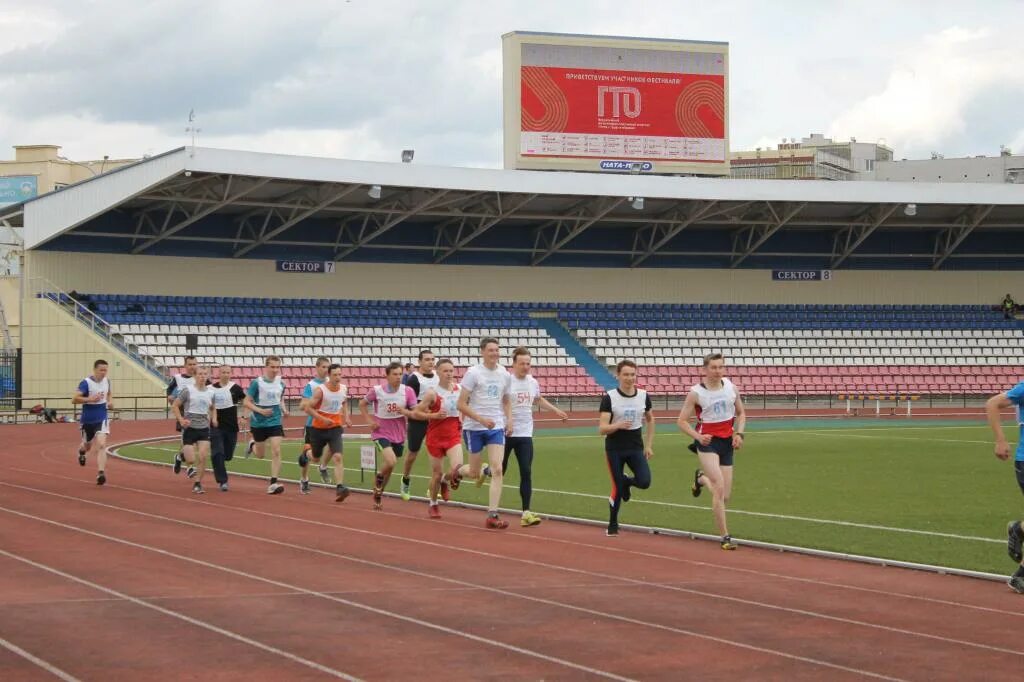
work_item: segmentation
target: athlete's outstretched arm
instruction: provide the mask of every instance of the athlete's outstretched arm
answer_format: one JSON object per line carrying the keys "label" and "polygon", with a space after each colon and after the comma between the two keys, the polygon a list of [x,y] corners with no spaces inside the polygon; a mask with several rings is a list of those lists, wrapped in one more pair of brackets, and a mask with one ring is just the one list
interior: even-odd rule
{"label": "athlete's outstretched arm", "polygon": [[1007,441],[1003,430],[1000,411],[1014,405],[1005,392],[1003,392],[990,398],[986,403],[986,409],[987,421],[995,436],[995,442],[994,453],[999,459],[1006,460],[1009,456],[1009,445]]}
{"label": "athlete's outstretched arm", "polygon": [[[703,437],[693,427],[690,422],[693,418],[695,414],[698,397],[696,392],[692,391],[688,394],[677,420],[677,425],[682,432],[694,439],[703,441]],[[708,436],[706,441],[710,442],[710,436]]]}

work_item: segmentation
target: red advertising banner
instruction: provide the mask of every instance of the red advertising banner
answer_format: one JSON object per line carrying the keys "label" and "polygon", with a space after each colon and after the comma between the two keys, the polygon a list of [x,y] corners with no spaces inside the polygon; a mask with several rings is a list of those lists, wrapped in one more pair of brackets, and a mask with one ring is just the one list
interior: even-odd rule
{"label": "red advertising banner", "polygon": [[521,68],[521,95],[522,131],[532,132],[725,140],[725,97],[724,76],[569,68],[525,66]]}

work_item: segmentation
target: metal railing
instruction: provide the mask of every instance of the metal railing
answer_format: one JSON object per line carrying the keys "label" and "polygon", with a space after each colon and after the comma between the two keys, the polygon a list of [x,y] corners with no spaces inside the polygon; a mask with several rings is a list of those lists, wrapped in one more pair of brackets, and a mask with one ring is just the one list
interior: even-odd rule
{"label": "metal railing", "polygon": [[162,381],[167,381],[167,367],[148,354],[142,353],[135,344],[128,343],[120,333],[108,322],[81,302],[45,278],[39,277],[31,277],[26,281],[32,295],[50,300],[80,323],[118,350],[124,353],[145,370]]}

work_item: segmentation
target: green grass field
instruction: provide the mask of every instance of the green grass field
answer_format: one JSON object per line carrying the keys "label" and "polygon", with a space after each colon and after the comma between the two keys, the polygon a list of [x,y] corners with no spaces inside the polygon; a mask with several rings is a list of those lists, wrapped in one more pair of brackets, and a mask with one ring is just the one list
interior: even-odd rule
{"label": "green grass field", "polygon": [[[950,421],[800,420],[792,421],[757,421],[747,426],[747,446],[737,454],[733,498],[730,504],[730,529],[734,537],[998,573],[1012,573],[1013,565],[1005,553],[1005,523],[1024,516],[1024,501],[1015,481],[1012,462],[1001,462],[992,455],[991,434],[983,424]],[[535,442],[533,511],[606,520],[607,496],[610,487],[600,438],[589,428],[538,432]],[[673,425],[663,424],[656,438],[652,488],[636,492],[621,513],[620,521],[714,534],[709,493],[695,500],[688,489],[697,460]],[[173,441],[123,448],[120,454],[137,459],[169,462],[177,444]],[[346,440],[347,484],[369,488],[371,477],[360,483],[358,442]],[[518,471],[512,459],[501,506],[515,508],[519,506]],[[230,470],[268,475],[268,462],[241,458],[242,444]],[[426,495],[428,464],[425,450],[414,467],[413,494]],[[284,478],[298,478],[298,440],[285,443]],[[454,500],[485,504],[487,490],[467,484],[454,493]],[[399,476],[393,476],[389,488],[397,492]],[[1009,440],[1016,441],[1016,430],[1006,427]]]}

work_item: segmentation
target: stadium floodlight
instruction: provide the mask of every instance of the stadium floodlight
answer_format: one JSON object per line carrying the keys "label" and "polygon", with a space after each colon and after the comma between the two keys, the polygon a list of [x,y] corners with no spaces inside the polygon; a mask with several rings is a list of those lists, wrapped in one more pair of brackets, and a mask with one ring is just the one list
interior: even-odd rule
{"label": "stadium floodlight", "polygon": [[905,216],[915,216],[917,213],[917,207],[915,203],[907,203],[904,209]]}
{"label": "stadium floodlight", "polygon": [[643,210],[644,206],[644,198],[639,196],[634,197],[629,197],[629,200],[633,209],[638,210]]}
{"label": "stadium floodlight", "polygon": [[382,189],[380,185],[372,185],[367,193],[370,198],[376,200],[381,198]]}
{"label": "stadium floodlight", "polygon": [[401,153],[401,159],[403,163],[409,163],[413,161],[415,150],[411,149],[404,149]]}

